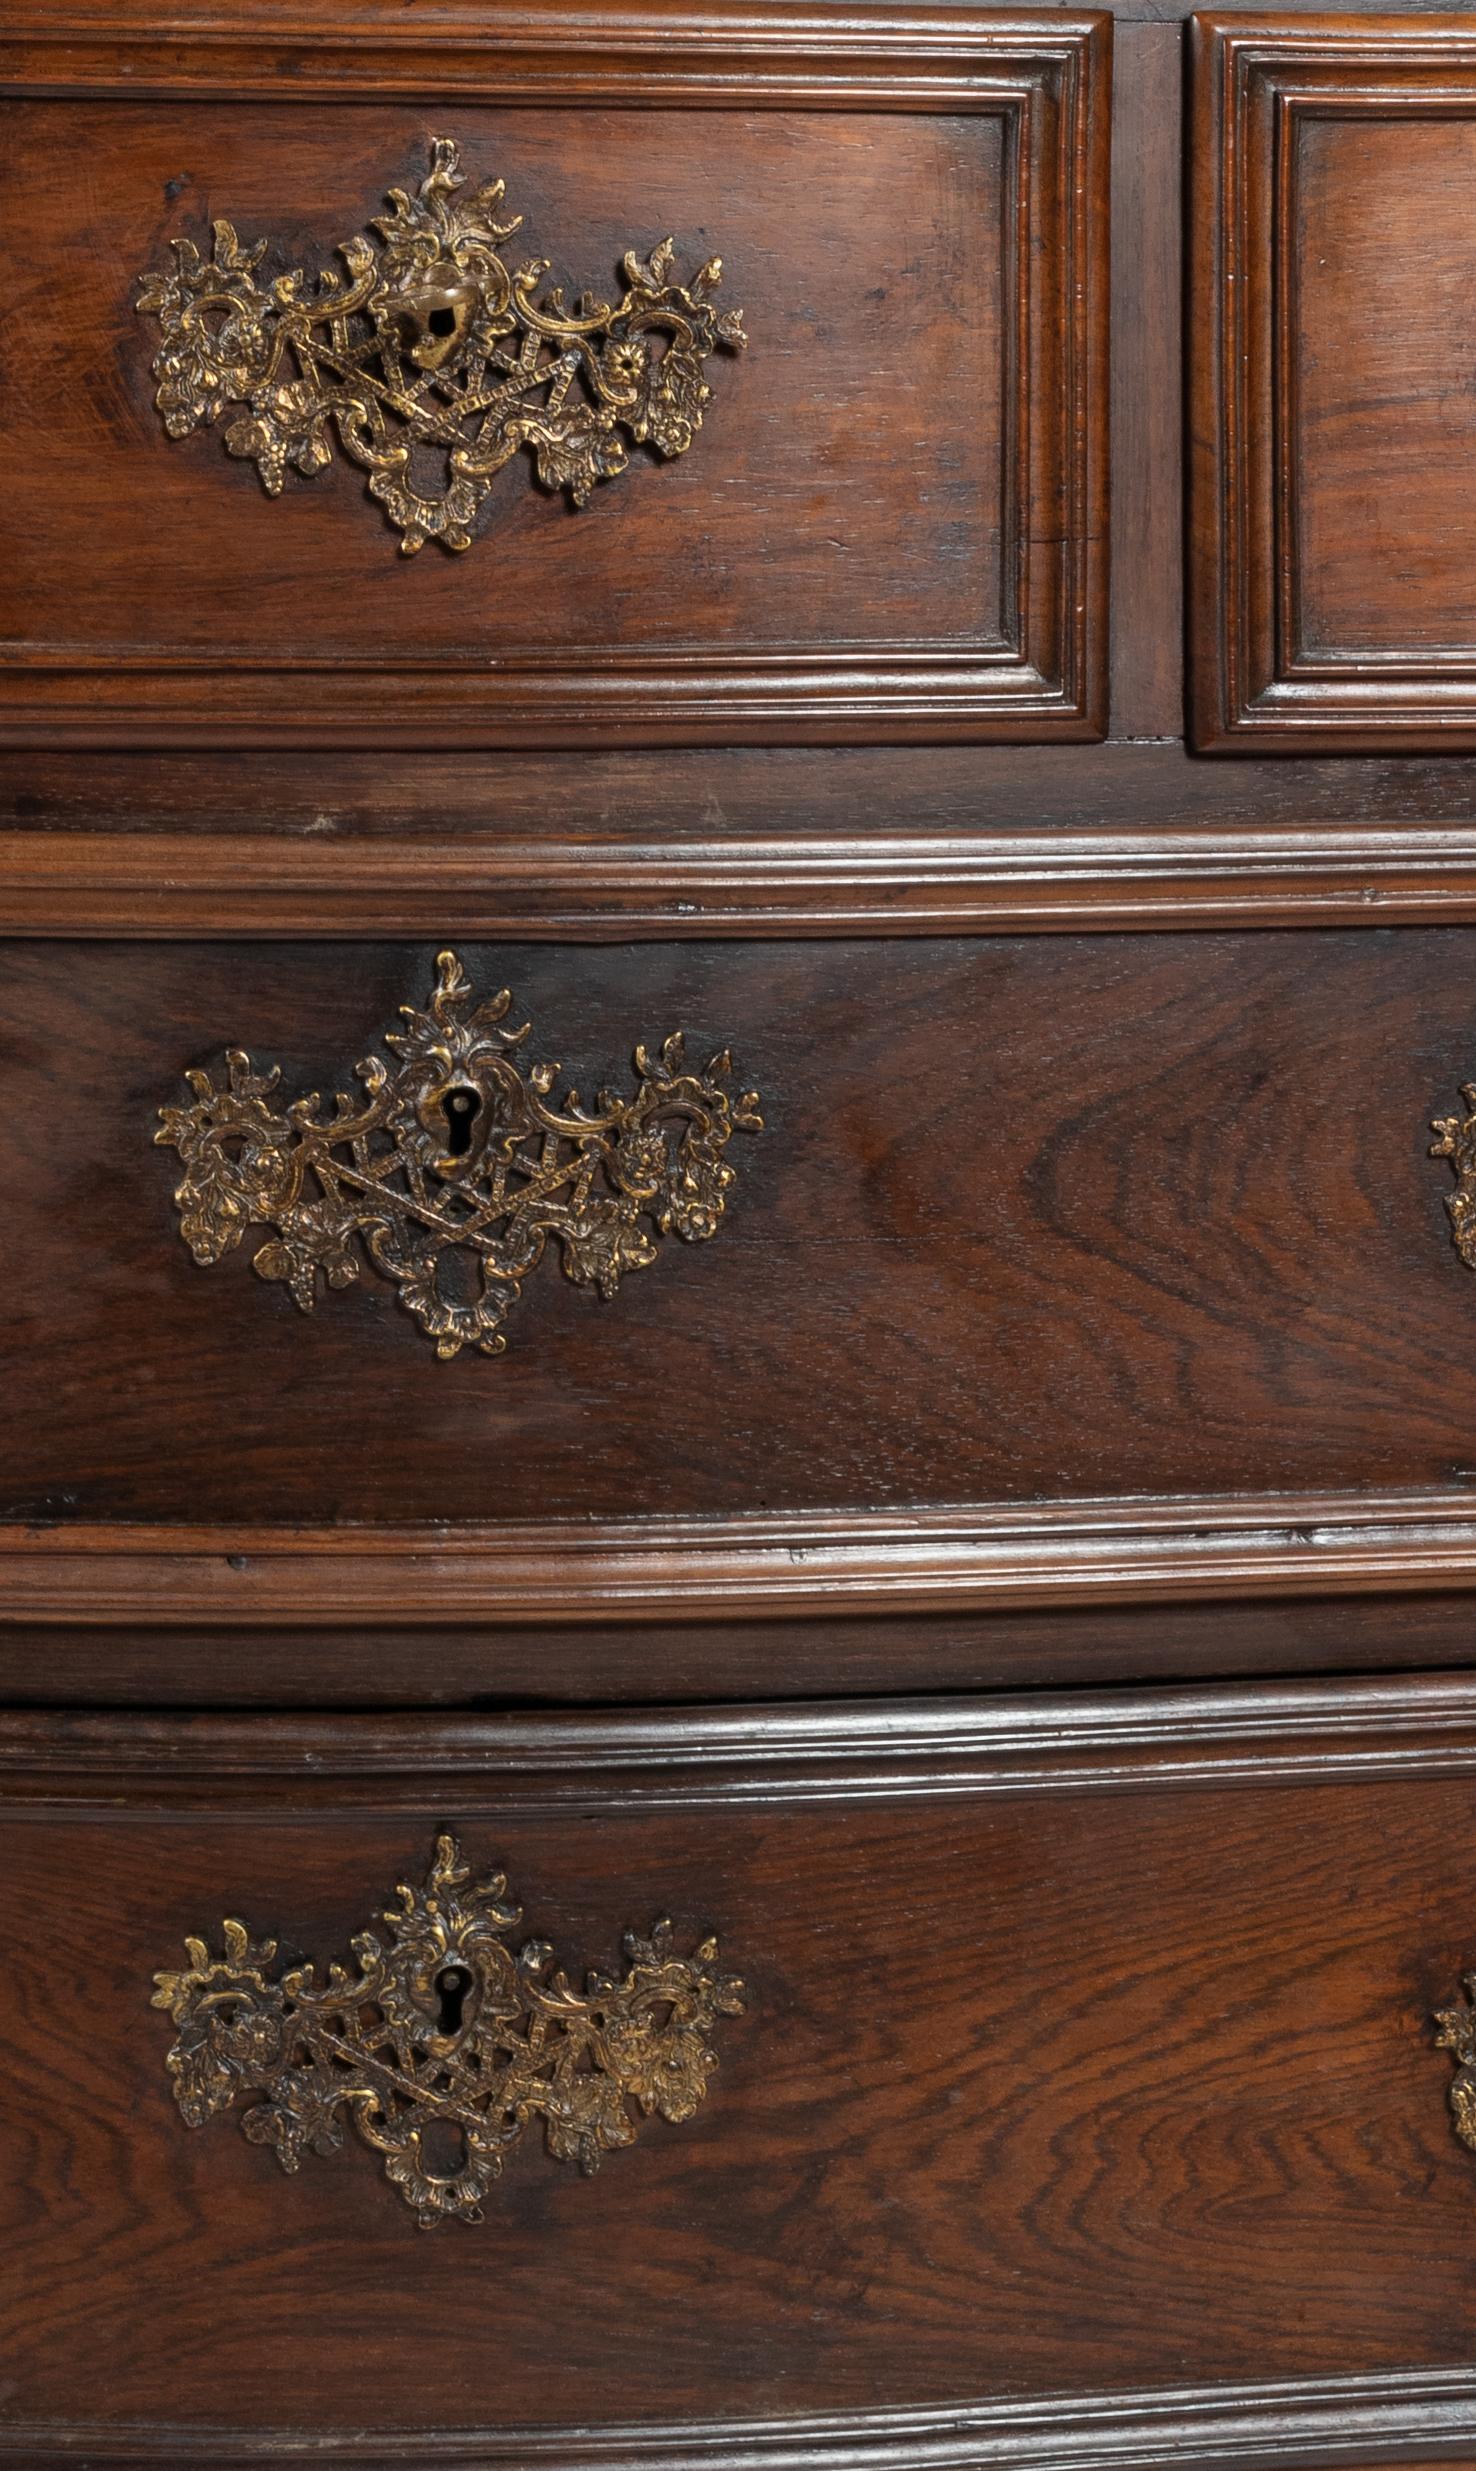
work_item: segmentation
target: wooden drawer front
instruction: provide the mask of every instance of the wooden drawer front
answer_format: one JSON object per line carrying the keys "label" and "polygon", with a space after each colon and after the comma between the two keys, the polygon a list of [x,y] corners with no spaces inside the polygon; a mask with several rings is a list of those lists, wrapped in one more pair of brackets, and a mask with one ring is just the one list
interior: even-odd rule
{"label": "wooden drawer front", "polygon": [[1281,16],[1225,12],[1193,20],[1197,58],[1194,187],[1193,713],[1200,746],[1469,746],[1476,742],[1476,631],[1470,586],[1476,531],[1469,477],[1476,433],[1464,338],[1475,264],[1467,206],[1476,162],[1476,42],[1470,17]]}
{"label": "wooden drawer front", "polygon": [[[921,29],[863,9],[839,46],[778,15],[672,30],[636,16],[602,43],[535,9],[517,27],[424,52],[396,25],[283,58],[280,35],[158,43],[14,41],[5,51],[3,214],[10,252],[11,488],[48,512],[6,567],[0,733],[12,742],[252,744],[284,739],[441,747],[532,738],[1092,736],[1100,720],[1107,19],[956,12]],[[630,425],[610,435],[629,458],[574,515],[559,476],[582,449],[555,441],[541,489],[520,446],[470,513],[396,547],[400,482],[439,503],[454,437],[415,445],[407,471],[364,470],[328,420],[302,448],[331,469],[273,471],[276,499],[258,481],[260,404],[167,437],[154,395],[187,427],[204,403],[187,333],[162,380],[150,372],[166,311],[135,312],[142,274],[174,267],[176,243],[211,255],[212,219],[233,227],[207,328],[292,268],[340,267],[337,245],[373,232],[389,189],[417,190],[440,136],[459,145],[464,186],[402,211],[524,221],[502,248],[508,269],[548,259],[536,296],[621,302],[620,259],[677,235],[669,285],[722,258],[712,312],[743,311],[749,349],[714,348],[681,382],[683,419],[708,401],[690,450],[663,464]],[[352,328],[330,340],[374,389],[377,452],[412,434],[398,394]],[[446,245],[430,273],[459,294],[413,317],[481,315]],[[585,400],[578,368],[525,400],[546,425]],[[495,174],[507,187],[496,207],[469,203]],[[475,274],[491,245],[473,237],[461,250]],[[255,275],[229,257],[266,240]]]}
{"label": "wooden drawer front", "polygon": [[[323,2440],[331,2458],[412,2459],[416,2432],[458,2460],[578,2459],[575,2429],[686,2461],[714,2422],[744,2447],[832,2439],[889,2460],[950,2431],[959,2462],[1041,2454],[1040,2401],[1060,2395],[1086,2460],[1109,2459],[1156,2395],[1161,2451],[1206,2452],[1216,2407],[1237,2403],[1253,2437],[1339,2412],[1342,2441],[1475,2437],[1476,2160],[1451,2130],[1452,2065],[1431,2024],[1476,1955],[1476,1704],[1469,1681],[1224,1693],[605,1719],[3,1719],[0,1860],[6,1882],[0,2268],[6,2340],[0,2450],[165,2461],[218,2433],[230,2459]],[[498,1947],[548,1940],[581,1996],[586,1965],[625,1977],[619,1933],[670,1910],[682,1959],[711,1931],[744,1992],[705,2037],[717,2056],[689,2116],[644,2118],[589,2178],[545,2150],[536,2113],[470,2221],[417,2232],[415,2204],[353,2128],[284,2177],[269,2139],[243,2134],[269,2054],[237,2044],[238,2096],[196,2129],[180,2118],[165,2060],[177,2027],[150,2002],[156,1972],[190,1970],[186,1938],[264,1975],[341,1956],[405,1880],[416,1894],[442,1832],[454,1830],[474,1881],[439,1890],[443,1913],[494,1870],[523,1916],[492,1931]],[[339,2027],[345,2075],[374,2020]],[[254,1947],[230,1958],[221,1918],[238,1916]]]}
{"label": "wooden drawer front", "polygon": [[731,1044],[734,1095],[757,1088],[767,1129],[734,1133],[723,1155],[736,1176],[710,1243],[658,1236],[608,1301],[562,1276],[556,1244],[526,1278],[496,1361],[468,1345],[449,1363],[356,1238],[351,1286],[309,1282],[313,1310],[297,1310],[288,1279],[252,1270],[269,1225],[209,1267],[190,1258],[174,1202],[182,1158],[153,1144],[161,1108],[189,1108],[188,1067],[227,1083],[226,1049],[282,1072],[269,1106],[361,1087],[353,1074],[408,1002],[426,1014],[436,961],[426,946],[10,944],[0,969],[0,1139],[12,1261],[0,1491],[7,1520],[53,1522],[59,1542],[112,1520],[300,1527],[734,1517],[1310,1488],[1465,1488],[1476,1421],[1476,1284],[1450,1242],[1451,1166],[1428,1157],[1430,1126],[1476,1069],[1476,935],[1410,931],[609,947],[465,947],[473,990],[515,989],[507,1021],[535,1024],[518,1057],[563,1059],[555,1091],[639,1088],[630,1050],[684,1026],[692,1064]]}

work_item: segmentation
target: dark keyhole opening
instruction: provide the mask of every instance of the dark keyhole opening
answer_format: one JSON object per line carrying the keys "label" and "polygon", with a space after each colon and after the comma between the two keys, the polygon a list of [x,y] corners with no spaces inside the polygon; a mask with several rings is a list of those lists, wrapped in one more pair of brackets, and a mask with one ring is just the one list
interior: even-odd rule
{"label": "dark keyhole opening", "polygon": [[447,1093],[442,1104],[447,1125],[449,1155],[456,1157],[466,1155],[470,1147],[474,1123],[482,1103],[479,1093],[469,1088],[456,1088]]}
{"label": "dark keyhole opening", "polygon": [[439,2001],[439,2030],[444,2035],[453,2035],[461,2030],[465,2000],[472,1987],[473,1979],[471,1972],[462,1965],[449,1965],[436,1976],[434,1985]]}
{"label": "dark keyhole opening", "polygon": [[456,321],[454,311],[444,306],[431,310],[427,321],[430,333],[439,338],[450,336],[455,330]]}

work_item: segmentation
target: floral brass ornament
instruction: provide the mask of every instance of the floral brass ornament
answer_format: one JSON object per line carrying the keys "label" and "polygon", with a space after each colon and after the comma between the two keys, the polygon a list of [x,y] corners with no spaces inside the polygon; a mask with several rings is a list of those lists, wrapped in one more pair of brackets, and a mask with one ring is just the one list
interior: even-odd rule
{"label": "floral brass ornament", "polygon": [[500,1873],[475,1884],[454,1837],[441,1834],[422,1890],[402,1883],[384,1916],[388,1939],[366,1930],[350,1942],[351,1964],[278,1966],[276,1940],[254,1941],[240,1920],[225,1920],[219,1956],[199,1937],[187,1937],[188,1969],[159,1972],[151,2005],[168,2011],[177,2030],[166,2064],[183,2119],[193,2128],[247,2100],[239,2123],[249,2141],[274,2148],[283,2171],[295,2175],[308,2152],[325,2157],[342,2147],[349,2122],[426,2229],[445,2221],[480,2222],[482,2201],[530,2122],[542,2122],[548,2154],[592,2174],[606,2152],[632,2144],[642,2115],[685,2123],[700,2107],[717,2061],[708,2039],[718,2018],[744,2012],[744,1983],[717,1970],[717,1940],[705,1938],[688,1957],[676,1953],[670,1920],[657,1920],[648,1938],[627,1931],[622,1974],[590,1973],[577,1991],[544,1941],[529,1941],[515,1954],[506,1943],[522,1918]]}
{"label": "floral brass ornament", "polygon": [[1465,1977],[1462,1986],[1465,1996],[1461,2003],[1437,2012],[1435,2018],[1437,2047],[1452,2051],[1457,2067],[1448,2089],[1448,2101],[1456,2133],[1464,2144],[1476,2151],[1476,2004],[1476,1974]]}
{"label": "floral brass ornament", "polygon": [[1461,1092],[1468,1114],[1435,1119],[1431,1128],[1438,1137],[1430,1148],[1430,1156],[1450,1158],[1457,1181],[1455,1190],[1447,1195],[1446,1204],[1454,1245],[1465,1265],[1476,1269],[1476,1083],[1463,1085]]}
{"label": "floral brass ornament", "polygon": [[[685,285],[674,280],[675,244],[667,237],[645,259],[626,253],[624,294],[615,305],[586,292],[569,308],[559,287],[539,296],[547,260],[509,264],[501,251],[523,220],[501,214],[505,183],[494,179],[464,195],[458,146],[435,138],[431,169],[414,196],[390,188],[392,212],[337,248],[347,274],[324,268],[310,289],[301,269],[259,279],[266,242],[243,246],[229,220],[215,220],[209,261],[188,237],[174,241],[175,266],[144,274],[135,307],[159,323],[155,402],[170,438],[182,439],[234,412],[223,439],[229,453],[254,461],[269,495],[281,493],[288,467],[310,477],[334,461],[334,442],[369,475],[367,486],[412,554],[429,539],[464,551],[495,477],[524,447],[532,451],[538,481],[582,507],[596,485],[626,470],[629,438],[670,459],[690,448],[712,396],[704,368],[714,351],[745,348],[742,312],[714,309],[722,261],[713,257]],[[427,486],[423,466],[443,454],[445,476]]]}
{"label": "floral brass ornament", "polygon": [[261,1278],[284,1282],[301,1311],[313,1311],[321,1279],[340,1289],[358,1279],[364,1249],[445,1359],[469,1345],[500,1354],[508,1311],[554,1238],[568,1279],[611,1298],[625,1275],[658,1259],[654,1232],[699,1242],[717,1234],[737,1172],[724,1155],[734,1130],[761,1131],[757,1092],[728,1093],[729,1053],[689,1070],[681,1032],[666,1039],[658,1058],[635,1048],[636,1087],[628,1097],[603,1089],[590,1111],[574,1089],[554,1104],[557,1064],[526,1065],[517,1054],[531,1026],[505,1027],[512,999],[506,988],[479,1003],[455,953],[442,951],[427,1011],[401,1006],[407,1029],[385,1035],[400,1059],[393,1069],[375,1054],[355,1066],[363,1099],[339,1092],[326,1118],[316,1092],[284,1107],[275,1097],[280,1073],[259,1074],[244,1051],[230,1051],[224,1087],[199,1068],[186,1074],[194,1102],[162,1109],[156,1143],[178,1151],[186,1171],[174,1194],[183,1237],[197,1263],[215,1265],[254,1226],[276,1230],[252,1257]]}

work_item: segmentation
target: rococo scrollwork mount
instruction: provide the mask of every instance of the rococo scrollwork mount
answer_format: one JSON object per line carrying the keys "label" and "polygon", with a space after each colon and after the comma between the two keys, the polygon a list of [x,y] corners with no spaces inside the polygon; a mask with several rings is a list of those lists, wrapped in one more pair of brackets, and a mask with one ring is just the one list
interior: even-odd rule
{"label": "rococo scrollwork mount", "polygon": [[402,1883],[384,1916],[388,1938],[367,1930],[351,1940],[351,1964],[279,1966],[276,1940],[254,1940],[240,1920],[224,1921],[219,1955],[199,1936],[186,1939],[187,1968],[158,1972],[152,2004],[169,2012],[177,2032],[166,2063],[181,2115],[193,2128],[245,2101],[239,2124],[249,2141],[272,2148],[285,2172],[295,2175],[307,2154],[336,2153],[350,2123],[424,2229],[446,2221],[480,2222],[482,2202],[529,2125],[541,2122],[549,2155],[593,2173],[605,2153],[633,2143],[641,2116],[685,2123],[698,2111],[717,2061],[708,2041],[717,2019],[744,2011],[745,1985],[718,1970],[715,1938],[679,1956],[669,1920],[659,1919],[648,1936],[627,1931],[623,1973],[592,1972],[576,1990],[544,1941],[507,1946],[522,1917],[501,1873],[475,1883],[454,1837],[441,1834],[423,1889]]}
{"label": "rococo scrollwork mount", "polygon": [[[136,308],[159,323],[155,402],[170,438],[182,439],[234,412],[223,438],[229,453],[254,461],[268,494],[280,494],[288,468],[310,477],[334,461],[334,443],[369,475],[367,486],[412,554],[428,540],[463,551],[495,477],[522,449],[531,449],[538,481],[582,507],[595,487],[626,470],[629,439],[671,459],[691,447],[712,394],[703,370],[714,351],[746,346],[741,312],[714,308],[722,262],[714,256],[685,284],[674,279],[674,241],[624,257],[625,293],[616,304],[585,293],[569,308],[559,287],[540,293],[547,260],[509,264],[501,251],[523,219],[501,215],[504,182],[490,181],[464,195],[456,144],[436,138],[431,169],[414,196],[390,189],[392,212],[337,248],[347,274],[324,268],[310,287],[300,268],[260,280],[265,241],[243,246],[229,220],[215,220],[210,259],[188,237],[174,240],[174,266],[142,275]],[[431,486],[424,467],[439,454],[444,477]]]}
{"label": "rococo scrollwork mount", "polygon": [[246,1052],[231,1050],[222,1087],[202,1068],[187,1073],[192,1103],[161,1108],[156,1143],[177,1150],[186,1170],[174,1193],[183,1237],[198,1264],[217,1264],[254,1226],[274,1231],[252,1258],[261,1278],[284,1283],[301,1311],[313,1311],[321,1280],[340,1290],[358,1279],[365,1251],[445,1359],[469,1345],[500,1354],[508,1311],[553,1240],[570,1281],[612,1297],[625,1275],[658,1259],[657,1235],[702,1242],[717,1234],[737,1172],[724,1155],[735,1130],[761,1131],[757,1092],[729,1093],[732,1059],[725,1050],[693,1071],[678,1032],[655,1055],[636,1047],[637,1088],[627,1097],[603,1088],[589,1110],[572,1088],[556,1102],[557,1064],[526,1065],[519,1054],[530,1026],[507,1027],[508,989],[478,1002],[455,953],[442,951],[427,1010],[401,1006],[405,1029],[387,1034],[397,1065],[372,1054],[355,1067],[364,1095],[338,1093],[326,1118],[317,1092],[284,1106],[276,1098],[279,1073],[258,1074]]}

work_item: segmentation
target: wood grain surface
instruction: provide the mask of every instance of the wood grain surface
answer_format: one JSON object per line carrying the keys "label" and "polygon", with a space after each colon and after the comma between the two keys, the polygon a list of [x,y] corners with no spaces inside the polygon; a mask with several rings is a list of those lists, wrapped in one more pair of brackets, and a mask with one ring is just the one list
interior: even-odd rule
{"label": "wood grain surface", "polygon": [[174,1224],[174,1159],[151,1146],[156,1108],[177,1099],[182,1072],[240,1043],[295,1091],[333,1090],[431,978],[426,947],[16,945],[6,954],[0,1017],[6,1171],[18,1278],[10,1305],[11,1413],[0,1436],[0,1500],[10,1521],[449,1522],[904,1508],[1091,1496],[1468,1486],[1476,1402],[1476,1288],[1451,1249],[1444,1207],[1450,1171],[1426,1157],[1429,1121],[1476,1067],[1469,935],[1409,930],[1256,936],[465,949],[476,982],[511,985],[536,1043],[585,1089],[620,1074],[634,1042],[685,1025],[702,1054],[727,1041],[766,1103],[769,1131],[742,1146],[728,1220],[710,1246],[677,1246],[603,1307],[546,1266],[525,1293],[506,1358],[441,1363],[377,1276],[301,1315],[238,1254],[209,1272],[191,1262]]}
{"label": "wood grain surface", "polygon": [[[880,8],[855,20],[848,83],[831,48],[792,16],[612,24],[571,54],[565,17],[549,7],[541,40],[489,29],[471,90],[443,57],[432,119],[422,71],[373,42],[309,84],[273,43],[254,75],[220,56],[196,93],[162,102],[123,32],[105,98],[85,42],[70,81],[62,53],[36,81],[24,48],[2,52],[5,226],[29,279],[13,287],[14,486],[49,509],[45,528],[21,530],[1,601],[0,730],[12,744],[97,743],[463,745],[675,738],[1101,735],[1104,711],[1108,19],[1051,10],[1030,21],[958,9],[926,31]],[[386,187],[419,181],[435,135],[455,135],[469,173],[503,177],[524,238],[571,298],[608,289],[623,253],[677,233],[689,271],[720,254],[726,303],[746,310],[753,349],[709,371],[713,400],[692,452],[662,471],[646,456],[577,516],[519,465],[503,475],[474,549],[405,561],[351,463],[271,499],[211,430],[171,443],[152,405],[154,329],[133,311],[138,277],[220,216],[269,245],[271,273],[323,264],[380,210]],[[756,80],[734,51],[758,40],[774,73]]]}
{"label": "wood grain surface", "polygon": [[[706,1727],[697,1719],[186,1724],[8,1718],[0,1729],[0,1855],[7,1884],[0,2244],[7,2417],[19,2427],[140,2424],[317,2435],[644,2423],[668,2439],[694,2422],[1240,2382],[1468,2371],[1476,2278],[1476,2164],[1452,2135],[1429,2015],[1472,1961],[1476,1868],[1469,1818],[1476,1740],[1469,1682],[885,1711],[841,1710]],[[535,1930],[578,1964],[608,1960],[625,1923],[671,1904],[684,1927],[713,1926],[753,1989],[697,2120],[648,2132],[589,2183],[522,2149],[476,2230],[425,2236],[353,2146],[288,2178],[226,2118],[193,2133],[177,2119],[162,2063],[169,2028],[146,2004],[152,1971],[225,1911],[326,1959],[453,1821],[478,1859],[508,1866]]]}

